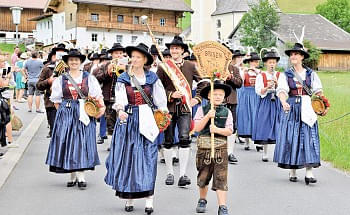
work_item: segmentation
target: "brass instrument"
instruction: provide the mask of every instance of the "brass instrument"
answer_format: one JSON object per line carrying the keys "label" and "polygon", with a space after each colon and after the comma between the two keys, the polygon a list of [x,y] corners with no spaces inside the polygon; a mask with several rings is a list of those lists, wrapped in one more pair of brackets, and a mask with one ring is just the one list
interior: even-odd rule
{"label": "brass instrument", "polygon": [[121,73],[120,72],[121,69],[118,65],[118,60],[120,59],[115,58],[117,59],[112,59],[111,62],[112,68],[112,72],[114,75],[115,73],[117,77],[119,77]]}
{"label": "brass instrument", "polygon": [[53,74],[54,74],[54,77],[57,77],[64,73],[65,73],[68,68],[68,65],[62,60],[60,60],[56,66],[55,66]]}
{"label": "brass instrument", "polygon": [[272,89],[269,89],[269,91],[271,94],[271,101],[275,101],[276,99],[276,84],[275,75],[276,73],[273,67],[272,67],[269,69],[273,72],[272,73],[273,80],[272,80],[274,84],[273,85]]}

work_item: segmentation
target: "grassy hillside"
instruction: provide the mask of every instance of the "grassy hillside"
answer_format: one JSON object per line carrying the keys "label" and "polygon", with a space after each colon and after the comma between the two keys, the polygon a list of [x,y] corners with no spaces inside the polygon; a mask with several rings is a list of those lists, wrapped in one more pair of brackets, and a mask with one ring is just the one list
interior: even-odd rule
{"label": "grassy hillside", "polygon": [[[184,12],[184,15],[185,17],[181,19],[181,28],[184,30],[190,26],[191,24],[191,13],[186,12],[185,14]],[[191,0],[184,0],[185,3],[189,6],[191,6]]]}
{"label": "grassy hillside", "polygon": [[276,0],[277,3],[282,12],[287,13],[303,13],[308,14],[317,12],[316,11],[316,6],[322,3],[326,2],[326,0]]}
{"label": "grassy hillside", "polygon": [[[15,44],[1,43],[0,44],[0,52],[14,53],[13,52],[15,46],[16,46]],[[22,44],[19,45],[19,46],[22,52],[25,50],[25,46]]]}

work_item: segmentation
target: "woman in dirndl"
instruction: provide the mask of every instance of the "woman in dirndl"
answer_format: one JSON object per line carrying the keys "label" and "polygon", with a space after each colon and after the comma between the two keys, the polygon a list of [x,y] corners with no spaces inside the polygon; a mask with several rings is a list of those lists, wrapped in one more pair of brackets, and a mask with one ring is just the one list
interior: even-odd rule
{"label": "woman in dirndl", "polygon": [[259,97],[255,91],[255,83],[257,75],[261,72],[257,67],[259,66],[260,56],[255,52],[251,52],[249,57],[242,62],[249,64],[249,68],[246,68],[240,72],[243,81],[243,85],[240,89],[239,94],[237,108],[237,131],[239,136],[245,139],[245,145],[244,150],[250,150],[249,144],[252,137],[253,130],[253,126],[255,123],[255,114],[257,106],[259,101]]}
{"label": "woman in dirndl", "polygon": [[263,145],[263,151],[262,162],[268,162],[268,144],[275,144],[276,137],[276,133],[279,117],[281,109],[281,105],[278,99],[276,99],[276,93],[277,81],[279,77],[280,73],[275,71],[278,62],[280,58],[275,51],[268,51],[262,59],[265,64],[267,71],[262,71],[257,77],[255,85],[255,91],[260,97],[256,112],[255,123],[253,129],[253,134],[252,138],[255,144]]}
{"label": "woman in dirndl", "polygon": [[126,51],[131,60],[130,68],[120,76],[117,81],[115,94],[117,99],[113,107],[117,111],[118,117],[113,134],[110,152],[107,158],[106,163],[107,173],[105,177],[106,184],[110,185],[118,197],[126,200],[125,211],[130,212],[134,210],[134,199],[142,198],[146,198],[145,212],[150,215],[153,211],[153,199],[157,168],[157,142],[156,140],[159,130],[155,123],[152,111],[147,102],[136,87],[138,82],[146,95],[155,106],[159,109],[167,111],[167,100],[165,91],[161,82],[155,73],[145,69],[144,66],[151,65],[153,61],[152,57],[148,52],[148,48],[145,44],[141,43],[139,45],[126,47]]}
{"label": "woman in dirndl", "polygon": [[63,74],[57,78],[52,78],[48,81],[53,81],[52,88],[52,93],[50,99],[58,110],[53,129],[52,136],[47,155],[46,164],[50,166],[50,172],[61,173],[70,173],[70,179],[67,184],[67,187],[73,187],[77,184],[80,189],[85,189],[87,185],[85,178],[84,171],[89,170],[94,170],[95,166],[100,164],[96,143],[96,119],[88,116],[84,109],[84,101],[81,97],[76,89],[67,77],[69,75],[80,89],[83,97],[89,96],[95,98],[98,102],[100,106],[99,112],[96,118],[98,118],[104,113],[105,109],[101,88],[96,78],[85,71],[80,71],[80,64],[85,61],[85,56],[81,54],[78,50],[72,48],[67,55],[63,56],[63,60],[69,67],[67,74]]}
{"label": "woman in dirndl", "polygon": [[[311,103],[311,98],[308,93],[303,87],[303,85],[310,89],[313,94],[319,95],[323,95],[321,82],[316,72],[307,67],[303,66],[303,60],[308,58],[309,54],[305,50],[302,44],[296,43],[293,48],[285,51],[286,55],[290,56],[290,62],[293,66],[285,72],[281,74],[278,81],[277,94],[281,102],[284,112],[281,113],[281,117],[279,125],[274,156],[274,162],[278,163],[278,167],[285,169],[290,169],[289,180],[292,182],[298,182],[296,170],[306,168],[305,182],[307,186],[310,183],[316,183],[317,181],[313,174],[312,169],[320,166],[320,143],[317,119],[317,116],[313,110]],[[327,108],[323,115],[327,114],[329,108]]]}

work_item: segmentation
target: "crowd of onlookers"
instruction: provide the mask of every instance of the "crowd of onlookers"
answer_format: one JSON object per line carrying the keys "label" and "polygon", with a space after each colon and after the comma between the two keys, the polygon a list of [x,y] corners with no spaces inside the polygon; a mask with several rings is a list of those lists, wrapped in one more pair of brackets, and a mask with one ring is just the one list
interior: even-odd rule
{"label": "crowd of onlookers", "polygon": [[32,112],[33,99],[35,103],[35,111],[38,113],[44,113],[40,108],[40,102],[42,93],[36,87],[36,83],[44,66],[44,60],[46,57],[44,53],[35,51],[36,50],[22,52],[19,47],[15,47],[12,55],[5,53],[0,50],[0,141],[1,145],[0,152],[0,159],[4,156],[8,148],[14,147],[18,147],[18,145],[13,143],[12,129],[13,130],[11,121],[14,117],[15,111],[19,109],[18,104],[28,102],[28,112]]}

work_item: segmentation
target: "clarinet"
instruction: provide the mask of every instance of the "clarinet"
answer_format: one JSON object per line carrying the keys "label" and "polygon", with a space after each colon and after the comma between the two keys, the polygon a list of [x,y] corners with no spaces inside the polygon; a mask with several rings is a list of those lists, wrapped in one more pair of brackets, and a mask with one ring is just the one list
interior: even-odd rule
{"label": "clarinet", "polygon": [[[273,80],[274,85],[273,83],[273,89],[268,90],[271,92],[271,101],[275,101],[276,99],[276,92],[275,85],[275,81]],[[272,75],[274,79],[275,76],[275,71],[273,67],[271,67],[270,70],[272,70]]]}

